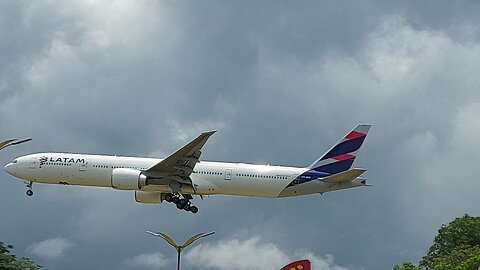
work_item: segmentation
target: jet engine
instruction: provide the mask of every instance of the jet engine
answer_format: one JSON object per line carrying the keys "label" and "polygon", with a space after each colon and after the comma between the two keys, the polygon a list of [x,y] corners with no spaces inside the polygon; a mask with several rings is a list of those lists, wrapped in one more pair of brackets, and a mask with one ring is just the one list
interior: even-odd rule
{"label": "jet engine", "polygon": [[127,168],[117,168],[113,169],[111,179],[111,185],[114,189],[123,190],[138,190],[142,187],[146,185],[146,180],[147,176],[143,175],[141,171]]}
{"label": "jet engine", "polygon": [[160,192],[156,192],[142,191],[136,190],[135,193],[135,198],[136,202],[140,203],[151,204],[158,204],[162,202],[164,198],[164,194]]}

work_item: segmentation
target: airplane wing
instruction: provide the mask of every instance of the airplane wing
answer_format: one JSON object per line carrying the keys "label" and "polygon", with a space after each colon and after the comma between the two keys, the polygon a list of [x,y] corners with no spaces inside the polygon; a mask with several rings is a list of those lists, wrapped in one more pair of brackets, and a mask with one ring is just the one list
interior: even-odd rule
{"label": "airplane wing", "polygon": [[171,155],[144,171],[144,174],[152,178],[151,184],[169,184],[175,192],[178,192],[180,186],[184,184],[191,185],[194,190],[190,176],[201,154],[201,150],[204,145],[211,135],[212,135],[217,131],[209,131],[201,134],[195,139]]}
{"label": "airplane wing", "polygon": [[365,169],[355,168],[335,174],[325,177],[321,179],[323,182],[330,183],[335,183],[348,182],[353,180],[358,177],[366,171]]}
{"label": "airplane wing", "polygon": [[9,146],[14,145],[20,144],[29,141],[33,139],[29,138],[26,138],[28,139],[25,139],[17,141],[17,139],[11,139],[0,142],[0,150]]}

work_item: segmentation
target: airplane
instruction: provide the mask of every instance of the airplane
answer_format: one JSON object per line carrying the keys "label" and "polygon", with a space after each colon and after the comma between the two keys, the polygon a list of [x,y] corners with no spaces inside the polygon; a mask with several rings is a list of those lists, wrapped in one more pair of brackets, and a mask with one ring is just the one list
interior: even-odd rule
{"label": "airplane", "polygon": [[368,186],[365,178],[359,177],[367,170],[359,168],[351,168],[359,150],[363,143],[371,126],[364,124],[359,124],[324,154],[307,167],[293,167],[221,162],[200,161],[202,147],[216,131],[205,132],[166,158],[162,159],[120,156],[113,156],[67,153],[38,153],[19,157],[5,166],[5,171],[15,177],[25,180],[28,196],[33,196],[32,183],[38,183],[104,187],[108,187],[119,190],[135,190],[135,199],[137,203],[157,204],[165,201],[175,204],[178,209],[197,213],[199,208],[191,203],[194,195],[202,196],[219,194],[228,195],[277,198],[307,195],[363,186]]}

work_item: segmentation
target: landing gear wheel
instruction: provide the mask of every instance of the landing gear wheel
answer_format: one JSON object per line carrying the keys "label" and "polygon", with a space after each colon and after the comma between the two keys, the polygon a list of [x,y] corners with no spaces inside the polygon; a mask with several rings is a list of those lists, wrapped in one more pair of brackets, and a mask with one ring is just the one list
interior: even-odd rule
{"label": "landing gear wheel", "polygon": [[189,211],[191,211],[191,206],[187,204],[183,207],[184,210],[188,212]]}
{"label": "landing gear wheel", "polygon": [[179,209],[183,209],[183,206],[178,203],[177,205],[176,203],[176,207]]}
{"label": "landing gear wheel", "polygon": [[26,190],[26,195],[30,197],[31,196],[33,195],[32,187],[33,185],[33,181],[26,181],[25,184],[26,182],[27,192]]}
{"label": "landing gear wheel", "polygon": [[166,200],[164,201],[171,202],[172,202],[173,196],[170,194],[166,194],[164,199]]}
{"label": "landing gear wheel", "polygon": [[178,197],[174,197],[173,196],[172,201],[174,204],[178,204],[178,203],[180,199]]}
{"label": "landing gear wheel", "polygon": [[183,207],[187,205],[187,200],[185,199],[180,199],[178,202],[179,205]]}
{"label": "landing gear wheel", "polygon": [[192,206],[191,205],[190,210],[192,213],[197,213],[198,212],[198,208],[196,206]]}

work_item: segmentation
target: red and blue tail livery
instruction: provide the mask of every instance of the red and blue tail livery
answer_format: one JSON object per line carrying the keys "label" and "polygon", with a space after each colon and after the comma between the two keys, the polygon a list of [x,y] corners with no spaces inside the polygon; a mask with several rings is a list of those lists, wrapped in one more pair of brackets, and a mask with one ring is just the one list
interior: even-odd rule
{"label": "red and blue tail livery", "polygon": [[350,169],[354,161],[358,151],[362,145],[366,137],[371,126],[363,124],[359,124],[321,157],[314,162],[309,167],[310,169],[321,173],[334,174]]}
{"label": "red and blue tail livery", "polygon": [[[347,175],[344,173],[349,171],[355,159],[357,154],[365,139],[370,129],[371,125],[362,124],[358,124],[353,130],[348,133],[338,142],[323,155],[312,163],[311,165],[307,167],[307,171],[300,175],[289,184],[289,187],[293,186],[314,180],[335,176],[338,178],[338,174]],[[358,173],[354,173],[350,175],[355,175]],[[361,170],[355,170],[358,172]],[[366,170],[362,170],[363,173]]]}

